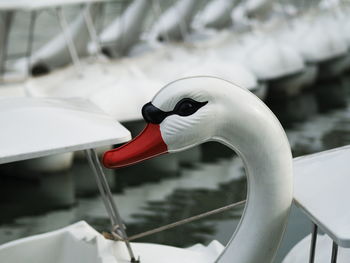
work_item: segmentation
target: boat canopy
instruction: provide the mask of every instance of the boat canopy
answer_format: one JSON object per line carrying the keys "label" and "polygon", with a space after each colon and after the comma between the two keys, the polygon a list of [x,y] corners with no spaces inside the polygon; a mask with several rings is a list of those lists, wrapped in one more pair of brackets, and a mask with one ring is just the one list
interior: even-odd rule
{"label": "boat canopy", "polygon": [[0,121],[1,125],[0,146],[0,164],[67,152],[91,149],[104,146],[122,143],[130,140],[131,136],[128,130],[110,116],[105,113],[91,102],[81,99],[69,99],[37,98],[24,97],[20,98],[12,98],[0,99]]}

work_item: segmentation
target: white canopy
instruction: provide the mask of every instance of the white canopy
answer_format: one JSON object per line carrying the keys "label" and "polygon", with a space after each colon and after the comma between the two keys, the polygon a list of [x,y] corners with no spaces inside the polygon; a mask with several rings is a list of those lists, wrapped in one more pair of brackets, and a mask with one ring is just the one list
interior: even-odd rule
{"label": "white canopy", "polygon": [[350,230],[349,226],[350,218],[350,211],[349,207],[350,193],[349,189],[350,181],[350,145],[344,147],[335,149],[317,154],[310,155],[305,157],[297,158],[294,164],[295,183],[294,198],[298,206],[329,236],[341,247],[350,248]]}
{"label": "white canopy", "polygon": [[40,9],[51,8],[55,7],[71,5],[80,4],[91,3],[102,2],[113,1],[111,0],[61,0],[57,1],[51,0],[4,0],[0,1],[0,11],[3,10],[27,10],[27,11]]}
{"label": "white canopy", "polygon": [[121,124],[105,113],[92,103],[82,99],[67,99],[31,98],[26,97],[24,98],[12,98],[0,99],[0,121],[1,125],[0,134],[0,164],[50,155],[55,154],[88,149],[125,142],[131,139],[130,132],[125,128]]}

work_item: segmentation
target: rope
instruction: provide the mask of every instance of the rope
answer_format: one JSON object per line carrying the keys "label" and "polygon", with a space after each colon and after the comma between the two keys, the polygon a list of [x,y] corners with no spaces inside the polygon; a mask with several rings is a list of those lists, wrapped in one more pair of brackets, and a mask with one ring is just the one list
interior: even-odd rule
{"label": "rope", "polygon": [[80,61],[76,47],[71,34],[71,30],[69,30],[68,22],[67,21],[63,11],[62,7],[59,7],[55,9],[63,35],[65,39],[66,44],[68,48],[68,50],[74,65],[76,68],[79,75],[82,73],[82,70]]}
{"label": "rope", "polygon": [[[87,28],[90,38],[95,45],[96,47],[95,55],[97,59],[102,53],[102,49],[100,43],[100,41],[95,28],[95,22],[91,15],[90,9],[91,5],[87,5],[82,11],[84,18],[85,24]],[[101,12],[102,7],[100,6],[93,6],[91,7],[100,9],[97,11]],[[94,19],[95,17],[97,15],[94,15]],[[96,12],[96,11],[97,10],[93,11]]]}
{"label": "rope", "polygon": [[[203,218],[209,216],[220,213],[239,206],[245,204],[246,200],[243,200],[238,202],[216,209],[197,215],[169,224],[147,231],[131,236],[126,240],[130,241],[134,240],[147,236],[167,230],[178,226],[198,220]],[[103,232],[104,237],[107,239],[122,241],[127,241],[124,239],[119,239],[112,235],[112,234],[105,232]]]}

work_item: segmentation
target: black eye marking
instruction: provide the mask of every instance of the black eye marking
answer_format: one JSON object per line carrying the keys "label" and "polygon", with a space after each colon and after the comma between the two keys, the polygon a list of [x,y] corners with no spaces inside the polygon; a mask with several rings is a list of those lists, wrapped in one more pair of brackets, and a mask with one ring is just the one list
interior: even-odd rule
{"label": "black eye marking", "polygon": [[156,107],[150,102],[144,105],[142,109],[142,114],[145,121],[149,123],[159,124],[167,117],[171,115],[176,114],[180,116],[188,116],[193,114],[197,111],[202,107],[208,103],[208,101],[204,102],[199,102],[194,100],[190,98],[182,98],[176,105],[172,111],[165,112]]}
{"label": "black eye marking", "polygon": [[199,109],[208,103],[208,101],[204,102],[199,102],[189,98],[184,98],[179,101],[174,108],[173,113],[182,116],[187,116],[191,115],[197,111]]}

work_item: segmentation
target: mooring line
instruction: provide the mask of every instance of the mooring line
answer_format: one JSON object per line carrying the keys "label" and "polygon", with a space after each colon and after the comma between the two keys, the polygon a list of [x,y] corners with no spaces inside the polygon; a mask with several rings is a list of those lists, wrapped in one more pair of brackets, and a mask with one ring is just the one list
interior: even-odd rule
{"label": "mooring line", "polygon": [[216,209],[197,215],[181,220],[160,227],[131,236],[126,239],[117,239],[112,235],[109,233],[104,232],[103,234],[105,238],[114,240],[125,241],[127,240],[130,241],[134,240],[147,236],[167,230],[175,227],[201,219],[205,217],[220,213],[239,206],[245,204],[246,200],[243,200],[238,202]]}

